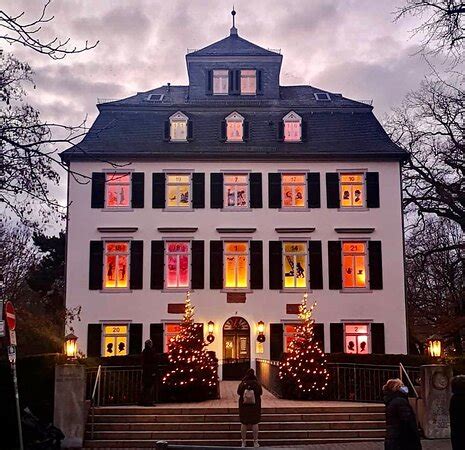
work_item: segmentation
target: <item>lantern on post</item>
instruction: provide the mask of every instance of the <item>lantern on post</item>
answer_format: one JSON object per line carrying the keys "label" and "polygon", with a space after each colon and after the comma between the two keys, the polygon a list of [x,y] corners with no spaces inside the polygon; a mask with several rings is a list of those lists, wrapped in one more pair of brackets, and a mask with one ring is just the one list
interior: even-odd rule
{"label": "lantern on post", "polygon": [[67,358],[71,360],[76,359],[77,355],[77,339],[79,338],[72,333],[69,333],[69,334],[65,336],[64,351],[65,354]]}
{"label": "lantern on post", "polygon": [[210,344],[215,341],[215,336],[213,335],[214,331],[214,322],[210,320],[208,323],[207,328],[208,331],[207,340]]}
{"label": "lantern on post", "polygon": [[442,343],[438,336],[434,335],[427,339],[427,347],[429,355],[433,357],[440,357],[442,354]]}
{"label": "lantern on post", "polygon": [[266,340],[264,332],[265,330],[265,325],[263,321],[259,321],[257,324],[257,329],[258,333],[257,340],[259,343],[263,343]]}

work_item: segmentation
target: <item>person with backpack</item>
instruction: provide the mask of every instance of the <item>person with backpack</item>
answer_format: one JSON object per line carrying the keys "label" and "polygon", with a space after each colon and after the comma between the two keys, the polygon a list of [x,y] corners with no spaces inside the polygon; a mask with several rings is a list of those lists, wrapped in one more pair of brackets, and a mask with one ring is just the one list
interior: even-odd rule
{"label": "person with backpack", "polygon": [[258,434],[259,430],[258,425],[261,418],[261,402],[262,388],[256,377],[253,369],[249,369],[238,387],[237,393],[239,396],[239,413],[241,425],[241,429],[242,447],[246,447],[246,438],[248,425],[252,425],[254,447],[259,447],[258,438]]}

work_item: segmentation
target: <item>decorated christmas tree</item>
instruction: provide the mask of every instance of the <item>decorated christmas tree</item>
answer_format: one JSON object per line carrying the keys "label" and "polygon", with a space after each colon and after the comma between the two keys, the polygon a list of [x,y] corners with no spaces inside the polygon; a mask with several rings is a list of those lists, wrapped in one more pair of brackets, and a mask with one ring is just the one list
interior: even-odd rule
{"label": "decorated christmas tree", "polygon": [[289,398],[310,399],[322,398],[327,388],[329,375],[326,367],[326,361],[325,356],[315,339],[314,334],[314,320],[312,316],[316,303],[315,301],[309,309],[307,303],[307,294],[305,294],[299,307],[299,316],[300,322],[296,329],[295,335],[289,345],[287,356],[283,362],[279,365],[279,375],[285,396]]}
{"label": "decorated christmas tree", "polygon": [[163,378],[163,383],[168,390],[170,395],[177,397],[180,400],[198,400],[206,398],[215,393],[217,382],[217,372],[216,361],[205,350],[206,344],[203,337],[201,325],[194,322],[194,308],[191,303],[189,291],[187,293],[185,303],[185,310],[183,319],[178,333],[168,344],[168,366],[166,374]]}

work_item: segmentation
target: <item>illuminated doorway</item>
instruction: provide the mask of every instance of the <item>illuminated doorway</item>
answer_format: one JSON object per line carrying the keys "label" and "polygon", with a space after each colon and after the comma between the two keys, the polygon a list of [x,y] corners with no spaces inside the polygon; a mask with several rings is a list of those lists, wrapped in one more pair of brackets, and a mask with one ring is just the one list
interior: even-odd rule
{"label": "illuminated doorway", "polygon": [[223,326],[223,380],[237,380],[242,378],[247,370],[250,366],[250,327],[248,323],[244,318],[235,316],[228,319]]}

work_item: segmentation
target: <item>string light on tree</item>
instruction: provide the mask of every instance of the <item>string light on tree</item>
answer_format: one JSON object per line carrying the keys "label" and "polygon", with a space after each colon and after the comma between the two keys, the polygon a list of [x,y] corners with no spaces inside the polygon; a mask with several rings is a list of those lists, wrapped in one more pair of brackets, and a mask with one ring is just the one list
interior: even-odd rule
{"label": "string light on tree", "polygon": [[300,322],[296,328],[295,334],[289,345],[287,357],[279,366],[279,377],[283,385],[283,390],[286,396],[293,398],[321,398],[324,394],[328,385],[329,374],[326,368],[326,360],[323,352],[314,338],[314,325],[313,312],[316,305],[315,301],[309,309],[307,302],[309,294],[305,293],[299,308],[299,316]]}

